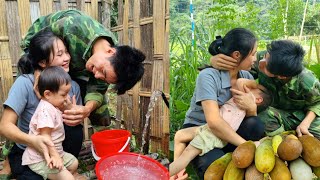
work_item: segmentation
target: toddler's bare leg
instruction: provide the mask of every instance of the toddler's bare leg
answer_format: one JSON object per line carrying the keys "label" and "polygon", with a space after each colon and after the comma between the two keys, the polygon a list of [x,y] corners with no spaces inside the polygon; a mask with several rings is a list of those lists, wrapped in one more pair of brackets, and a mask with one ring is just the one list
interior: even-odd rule
{"label": "toddler's bare leg", "polygon": [[190,162],[192,160],[203,151],[199,150],[201,149],[196,148],[193,146],[189,144],[178,158],[173,161],[169,166],[169,170],[170,176],[172,176],[178,173],[182,170],[187,167],[187,166]]}
{"label": "toddler's bare leg", "polygon": [[75,159],[72,164],[67,167],[67,171],[68,169],[72,174],[77,173],[78,164],[79,164],[78,160],[76,159]]}
{"label": "toddler's bare leg", "polygon": [[7,175],[11,174],[11,169],[7,155],[5,159],[3,162],[3,168],[0,172],[0,174],[7,174]]}
{"label": "toddler's bare leg", "polygon": [[75,180],[74,176],[72,174],[69,170],[65,169],[61,170],[59,173],[53,174],[48,174],[48,179],[53,180]]}
{"label": "toddler's bare leg", "polygon": [[188,128],[182,129],[176,132],[174,139],[174,160],[176,160],[182,153],[186,147],[186,143],[188,143],[195,137],[196,133],[199,128],[200,127],[192,127]]}

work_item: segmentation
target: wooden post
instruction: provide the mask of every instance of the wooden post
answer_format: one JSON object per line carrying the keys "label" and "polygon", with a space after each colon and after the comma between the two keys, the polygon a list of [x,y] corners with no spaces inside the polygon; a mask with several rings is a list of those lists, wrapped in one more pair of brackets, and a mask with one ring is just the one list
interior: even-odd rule
{"label": "wooden post", "polygon": [[111,0],[101,0],[102,6],[101,10],[101,14],[102,24],[108,29],[112,28],[111,27],[111,17],[110,19],[111,12],[110,14],[111,10],[111,6],[112,4]]}

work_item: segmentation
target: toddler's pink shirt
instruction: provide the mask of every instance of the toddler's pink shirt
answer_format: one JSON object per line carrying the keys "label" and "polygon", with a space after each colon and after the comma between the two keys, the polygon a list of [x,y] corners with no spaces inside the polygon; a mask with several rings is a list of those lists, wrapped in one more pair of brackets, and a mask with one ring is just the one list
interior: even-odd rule
{"label": "toddler's pink shirt", "polygon": [[[32,135],[39,135],[40,133],[40,129],[46,127],[52,128],[51,137],[52,140],[58,153],[62,156],[63,156],[64,152],[63,150],[62,143],[65,138],[64,126],[63,125],[62,112],[58,109],[48,102],[42,99],[39,103],[35,112],[31,119],[29,126],[29,134]],[[44,159],[42,154],[38,152],[34,149],[30,147],[27,147],[24,152],[22,158],[22,165],[27,165],[37,163],[43,161]]]}

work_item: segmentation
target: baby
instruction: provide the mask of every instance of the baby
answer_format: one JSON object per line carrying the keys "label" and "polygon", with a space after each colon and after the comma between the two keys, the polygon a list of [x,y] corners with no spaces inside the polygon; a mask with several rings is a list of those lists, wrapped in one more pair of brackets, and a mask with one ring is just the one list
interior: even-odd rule
{"label": "baby", "polygon": [[29,135],[44,136],[50,137],[55,146],[48,147],[49,151],[50,161],[46,162],[42,154],[41,154],[31,147],[27,147],[24,152],[22,158],[22,165],[28,165],[30,169],[40,175],[45,179],[58,179],[71,180],[75,179],[74,174],[76,177],[77,172],[78,162],[77,158],[71,154],[63,151],[62,143],[65,138],[65,134],[62,116],[62,112],[71,105],[70,100],[68,102],[68,93],[71,87],[71,79],[67,72],[61,67],[55,66],[51,66],[42,71],[39,77],[38,88],[41,98],[36,110],[31,119],[29,127]]}

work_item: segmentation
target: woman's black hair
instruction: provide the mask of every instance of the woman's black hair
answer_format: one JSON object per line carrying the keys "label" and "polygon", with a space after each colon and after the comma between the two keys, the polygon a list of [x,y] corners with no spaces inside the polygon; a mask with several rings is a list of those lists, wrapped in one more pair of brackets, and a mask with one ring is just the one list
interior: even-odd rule
{"label": "woman's black hair", "polygon": [[46,28],[41,30],[32,37],[30,41],[29,46],[25,53],[19,60],[17,65],[18,67],[19,74],[27,74],[32,73],[36,70],[42,70],[42,67],[38,64],[42,61],[45,61],[46,64],[49,64],[50,58],[50,53],[53,52],[53,45],[56,40],[60,38],[52,32],[49,28]]}
{"label": "woman's black hair", "polygon": [[[223,54],[229,56],[235,51],[239,51],[241,55],[241,59],[239,63],[243,60],[248,56],[255,46],[257,39],[254,34],[250,31],[246,29],[242,28],[237,28],[230,30],[223,38],[220,36],[216,36],[216,40],[213,41],[210,45],[208,49],[209,53],[212,55]],[[199,71],[210,66],[205,65],[205,67],[199,68]]]}
{"label": "woman's black hair", "polygon": [[217,36],[215,41],[212,42],[209,47],[208,50],[211,55],[216,55],[220,53],[230,56],[235,51],[239,51],[242,57],[241,61],[242,60],[245,59],[253,49],[257,40],[257,39],[254,34],[250,31],[246,29],[242,28],[236,28],[231,30],[222,38],[221,36]]}

